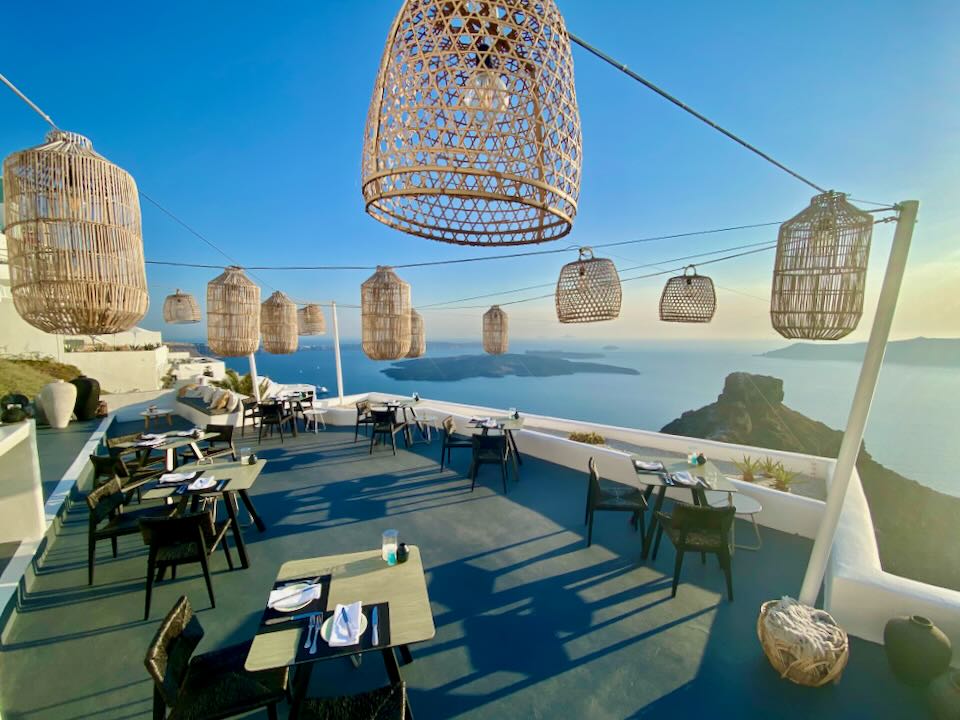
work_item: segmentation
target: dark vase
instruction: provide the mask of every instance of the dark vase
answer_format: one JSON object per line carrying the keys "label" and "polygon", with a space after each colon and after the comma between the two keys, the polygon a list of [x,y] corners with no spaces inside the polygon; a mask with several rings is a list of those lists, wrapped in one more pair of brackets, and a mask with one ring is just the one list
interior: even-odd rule
{"label": "dark vase", "polygon": [[950,639],[927,618],[917,615],[891,619],[886,625],[884,631],[884,645],[889,664],[894,673],[902,682],[917,686],[926,685],[935,677],[946,671],[952,658],[952,649]]}
{"label": "dark vase", "polygon": [[960,720],[960,671],[949,671],[933,680],[930,684],[927,695],[932,715],[936,720]]}
{"label": "dark vase", "polygon": [[100,385],[97,380],[82,375],[70,382],[76,387],[77,392],[74,410],[74,414],[78,420],[90,420],[96,416],[100,395]]}

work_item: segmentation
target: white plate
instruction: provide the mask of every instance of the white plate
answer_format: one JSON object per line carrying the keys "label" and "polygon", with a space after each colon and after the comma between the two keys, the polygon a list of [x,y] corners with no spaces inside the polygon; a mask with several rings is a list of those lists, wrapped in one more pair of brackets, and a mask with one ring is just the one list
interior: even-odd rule
{"label": "white plate", "polygon": [[[331,615],[322,625],[320,631],[320,637],[329,644],[335,615]],[[368,624],[367,618],[365,614],[361,613],[360,624],[360,636],[362,637],[367,628]]]}
{"label": "white plate", "polygon": [[290,597],[284,598],[272,606],[272,609],[282,612],[292,612],[304,608],[314,600],[316,596],[315,593],[310,593],[305,596],[303,591],[311,587],[311,583],[303,582],[285,586],[280,589],[290,593]]}

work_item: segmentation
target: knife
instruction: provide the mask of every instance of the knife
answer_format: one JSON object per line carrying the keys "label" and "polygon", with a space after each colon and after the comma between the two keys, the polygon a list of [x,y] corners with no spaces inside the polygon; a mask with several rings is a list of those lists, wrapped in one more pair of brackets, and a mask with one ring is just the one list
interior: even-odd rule
{"label": "knife", "polygon": [[378,615],[378,607],[374,606],[372,613],[371,621],[372,625],[372,637],[371,642],[374,647],[379,644]]}
{"label": "knife", "polygon": [[299,620],[311,618],[317,616],[322,615],[324,611],[312,611],[309,612],[269,619],[265,623],[265,625],[271,625],[282,624]]}

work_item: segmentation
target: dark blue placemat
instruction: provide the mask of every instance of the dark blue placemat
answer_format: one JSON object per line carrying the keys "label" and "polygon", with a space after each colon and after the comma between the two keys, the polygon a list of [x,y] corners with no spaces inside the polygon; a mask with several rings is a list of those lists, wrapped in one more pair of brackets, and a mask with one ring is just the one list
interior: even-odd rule
{"label": "dark blue placemat", "polygon": [[275,582],[271,590],[276,590],[286,586],[300,582],[319,582],[322,587],[320,597],[313,600],[302,608],[292,612],[283,612],[267,607],[262,614],[259,632],[274,630],[288,629],[297,625],[307,626],[309,615],[320,613],[326,610],[331,580],[331,576],[327,574],[318,577],[312,576]]}
{"label": "dark blue placemat", "polygon": [[[384,602],[362,606],[362,612],[367,617],[368,625],[357,644],[349,646],[337,647],[331,647],[322,637],[318,638],[316,645],[316,653],[310,655],[309,648],[303,647],[309,629],[305,626],[298,639],[295,663],[302,663],[350,655],[368,650],[390,647],[391,641],[389,604]],[[374,608],[378,608],[379,642],[375,647],[372,643],[372,612]],[[334,609],[323,613],[322,618],[324,622],[333,615]]]}

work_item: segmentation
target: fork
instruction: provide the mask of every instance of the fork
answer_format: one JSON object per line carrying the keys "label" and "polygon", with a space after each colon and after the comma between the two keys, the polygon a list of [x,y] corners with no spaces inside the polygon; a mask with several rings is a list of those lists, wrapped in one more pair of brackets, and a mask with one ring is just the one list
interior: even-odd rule
{"label": "fork", "polygon": [[306,638],[304,643],[303,648],[306,649],[311,646],[311,633],[313,632],[316,625],[317,616],[311,616],[309,619],[308,630]]}
{"label": "fork", "polygon": [[321,625],[320,616],[315,616],[315,629],[311,646],[310,645],[309,653],[312,655],[316,653],[317,649],[317,640],[320,633]]}

